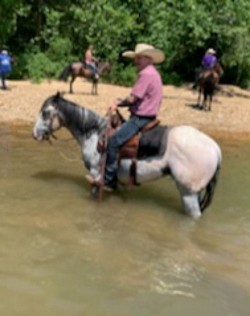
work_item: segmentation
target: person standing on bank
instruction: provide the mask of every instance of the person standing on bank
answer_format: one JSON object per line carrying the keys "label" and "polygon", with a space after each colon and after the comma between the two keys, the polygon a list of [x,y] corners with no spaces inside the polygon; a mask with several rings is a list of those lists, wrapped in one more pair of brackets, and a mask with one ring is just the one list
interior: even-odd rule
{"label": "person standing on bank", "polygon": [[[162,88],[163,86],[161,76],[153,64],[158,64],[163,62],[165,58],[164,53],[160,50],[148,44],[141,43],[137,44],[134,51],[127,51],[122,54],[122,56],[130,58],[134,60],[134,64],[138,72],[138,76],[136,81],[129,96],[122,100],[117,101],[109,107],[109,111],[113,111],[117,109],[117,107],[128,107],[131,114],[130,118],[123,124],[113,136],[109,139],[107,149],[107,158],[104,177],[104,190],[108,191],[112,191],[117,188],[117,180],[118,158],[119,150],[125,142],[126,142],[140,131],[145,126],[151,121],[155,119],[159,112],[162,99]],[[87,180],[94,185],[99,185],[91,176],[87,176]]]}
{"label": "person standing on bank", "polygon": [[2,89],[7,91],[6,78],[11,71],[12,69],[12,64],[13,60],[11,56],[8,54],[7,50],[2,50],[0,54],[0,74],[2,85]]}

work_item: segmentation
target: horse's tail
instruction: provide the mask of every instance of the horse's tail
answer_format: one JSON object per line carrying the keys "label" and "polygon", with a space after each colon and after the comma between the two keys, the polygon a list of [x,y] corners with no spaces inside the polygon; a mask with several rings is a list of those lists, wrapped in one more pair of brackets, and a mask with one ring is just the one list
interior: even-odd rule
{"label": "horse's tail", "polygon": [[207,185],[205,189],[205,191],[202,197],[200,195],[199,203],[201,211],[202,212],[209,206],[212,201],[214,194],[216,185],[218,180],[220,169],[220,165],[218,165],[216,170],[213,176]]}
{"label": "horse's tail", "polygon": [[71,72],[71,64],[70,64],[66,66],[63,70],[59,76],[58,80],[59,79],[60,80],[67,81],[67,79],[69,76]]}

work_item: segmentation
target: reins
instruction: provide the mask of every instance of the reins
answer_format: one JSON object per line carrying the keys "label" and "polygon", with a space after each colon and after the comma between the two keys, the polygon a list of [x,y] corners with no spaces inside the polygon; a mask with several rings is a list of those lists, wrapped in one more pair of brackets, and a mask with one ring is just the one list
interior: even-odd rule
{"label": "reins", "polygon": [[[62,158],[67,161],[72,162],[81,161],[81,159],[74,157],[76,158],[70,158],[70,157],[65,155],[62,151],[57,148],[56,149],[57,151]],[[74,139],[72,138],[74,137],[71,137],[67,139],[60,139],[53,133],[50,134],[50,135],[54,140],[58,140],[62,142],[68,142]],[[54,144],[49,136],[47,140],[51,146],[54,145]]]}

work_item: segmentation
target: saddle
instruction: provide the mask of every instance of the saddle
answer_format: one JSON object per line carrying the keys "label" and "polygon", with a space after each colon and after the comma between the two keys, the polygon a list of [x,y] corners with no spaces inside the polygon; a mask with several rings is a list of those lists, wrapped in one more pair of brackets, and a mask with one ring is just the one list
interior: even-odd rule
{"label": "saddle", "polygon": [[[136,166],[137,160],[144,155],[139,150],[140,142],[142,135],[158,126],[159,126],[160,120],[154,119],[147,124],[138,134],[134,136],[130,139],[120,148],[119,153],[118,164],[120,164],[122,159],[131,159],[132,161],[130,171],[130,178],[129,185],[137,184],[136,177]],[[106,152],[106,148],[108,140],[125,121],[125,120],[119,111],[116,111],[116,113],[110,116],[110,125],[104,133],[106,134],[101,134],[98,143],[98,151],[103,154]],[[162,133],[165,128],[161,127]]]}

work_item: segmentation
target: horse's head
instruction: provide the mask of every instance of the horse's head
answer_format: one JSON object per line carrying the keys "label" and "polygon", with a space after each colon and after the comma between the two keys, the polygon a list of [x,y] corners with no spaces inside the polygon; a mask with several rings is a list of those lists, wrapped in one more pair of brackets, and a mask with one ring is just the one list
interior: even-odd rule
{"label": "horse's head", "polygon": [[109,71],[111,68],[111,66],[109,62],[107,61],[103,62],[99,62],[98,65],[97,64],[99,74],[101,74],[106,71]]}
{"label": "horse's head", "polygon": [[53,133],[57,130],[62,126],[61,122],[60,111],[58,110],[59,102],[61,98],[61,97],[60,93],[57,93],[57,94],[53,96],[48,98],[43,104],[39,113],[38,119],[37,120],[33,129],[33,138],[39,141],[46,140],[50,140],[50,136],[53,136]]}
{"label": "horse's head", "polygon": [[223,75],[224,71],[222,67],[219,62],[217,62],[214,67],[214,70],[219,76],[220,77]]}

